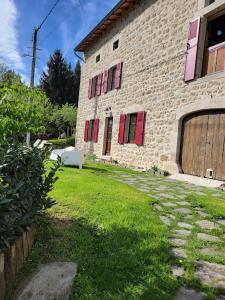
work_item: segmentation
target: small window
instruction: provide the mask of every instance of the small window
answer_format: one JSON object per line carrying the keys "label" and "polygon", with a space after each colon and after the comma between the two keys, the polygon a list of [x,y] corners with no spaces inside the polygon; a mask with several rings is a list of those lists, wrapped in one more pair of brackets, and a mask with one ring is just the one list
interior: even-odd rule
{"label": "small window", "polygon": [[89,122],[88,133],[88,141],[93,141],[94,129],[94,120],[90,120]]}
{"label": "small window", "polygon": [[113,50],[116,50],[119,46],[119,40],[118,40],[114,42],[113,45]]}
{"label": "small window", "polygon": [[97,64],[100,60],[100,54],[96,56],[96,62]]}

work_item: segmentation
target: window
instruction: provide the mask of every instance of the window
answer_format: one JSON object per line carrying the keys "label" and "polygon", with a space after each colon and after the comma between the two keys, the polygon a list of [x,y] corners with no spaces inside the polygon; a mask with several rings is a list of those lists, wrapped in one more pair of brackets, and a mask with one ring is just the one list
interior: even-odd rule
{"label": "window", "polygon": [[137,113],[133,114],[130,114],[129,126],[128,137],[128,143],[130,143],[134,144],[136,141],[136,133],[137,117]]}
{"label": "window", "polygon": [[208,22],[207,29],[205,47],[205,49],[203,67],[203,75],[207,75],[213,73],[221,71],[224,71],[225,67],[225,25],[224,27],[225,21],[225,14],[223,15],[218,17]]}
{"label": "window", "polygon": [[96,62],[97,64],[100,60],[100,54],[96,56]]}
{"label": "window", "polygon": [[116,71],[117,67],[115,66],[111,68],[110,68],[108,72],[108,91],[112,91],[115,87],[115,83]]}
{"label": "window", "polygon": [[113,44],[113,51],[117,49],[119,46],[119,40],[116,40]]}
{"label": "window", "polygon": [[207,6],[215,2],[217,0],[206,0],[205,2],[205,6]]}
{"label": "window", "polygon": [[97,90],[98,80],[98,76],[97,76],[93,78],[92,89],[92,97],[95,97],[97,94]]}
{"label": "window", "polygon": [[94,123],[95,121],[94,120],[90,120],[89,122],[88,133],[88,141],[93,141],[94,133]]}

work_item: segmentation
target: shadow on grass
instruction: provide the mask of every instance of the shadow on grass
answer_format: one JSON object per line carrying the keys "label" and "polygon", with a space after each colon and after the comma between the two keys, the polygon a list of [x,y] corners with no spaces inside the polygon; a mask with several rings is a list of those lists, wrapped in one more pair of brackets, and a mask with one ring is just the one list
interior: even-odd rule
{"label": "shadow on grass", "polygon": [[169,256],[169,246],[164,238],[157,233],[152,232],[145,232],[127,228],[120,228],[116,226],[108,230],[104,230],[96,226],[87,223],[86,219],[49,219],[45,217],[40,223],[38,239],[34,248],[30,256],[30,260],[26,263],[20,275],[20,279],[37,267],[41,263],[45,263],[55,261],[75,261],[78,265],[78,273],[76,277],[71,299],[91,299],[113,299],[117,300],[122,299],[145,299],[158,300],[171,299],[178,285],[177,281],[173,279],[170,273],[170,267],[173,259]]}

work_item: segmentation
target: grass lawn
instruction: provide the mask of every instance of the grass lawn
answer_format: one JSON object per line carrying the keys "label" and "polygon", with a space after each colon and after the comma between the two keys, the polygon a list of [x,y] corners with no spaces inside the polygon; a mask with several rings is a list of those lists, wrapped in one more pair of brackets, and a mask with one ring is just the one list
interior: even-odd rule
{"label": "grass lawn", "polygon": [[166,227],[162,225],[157,214],[152,208],[150,198],[144,194],[124,184],[113,180],[107,176],[114,169],[119,170],[117,167],[102,165],[86,164],[82,171],[75,168],[66,168],[59,175],[59,179],[52,194],[57,201],[57,205],[49,211],[49,218],[42,220],[39,230],[38,240],[30,256],[30,260],[26,263],[18,279],[22,278],[28,274],[40,263],[55,261],[75,261],[78,265],[78,271],[71,299],[117,299],[171,299],[177,288],[178,284],[171,274],[171,267],[173,259],[169,254],[168,232]]}
{"label": "grass lawn", "polygon": [[[175,293],[179,286],[184,285],[203,289],[208,295],[210,299],[214,299],[217,292],[213,289],[202,286],[194,277],[195,264],[197,260],[206,258],[198,253],[200,248],[207,247],[208,243],[197,240],[196,236],[200,229],[196,226],[188,240],[186,248],[188,255],[188,260],[176,259],[170,255],[171,244],[169,238],[177,228],[177,222],[181,216],[175,214],[175,218],[170,227],[163,225],[159,218],[160,213],[154,210],[153,203],[161,203],[157,200],[163,192],[156,189],[164,186],[167,190],[163,193],[177,194],[188,188],[189,193],[186,198],[191,204],[193,212],[196,206],[203,207],[213,221],[225,216],[225,204],[223,192],[205,188],[190,187],[184,183],[168,181],[164,178],[155,177],[145,174],[141,174],[142,178],[138,179],[140,173],[114,166],[102,164],[86,163],[83,171],[76,168],[63,168],[64,172],[59,172],[59,178],[51,195],[58,202],[39,223],[38,239],[28,261],[18,276],[17,281],[21,280],[41,263],[56,261],[72,261],[78,263],[78,273],[76,277],[71,299],[109,300],[132,299],[160,300],[173,299]],[[112,178],[116,176],[118,180],[124,173],[136,180],[149,181],[152,198],[135,188],[136,182],[134,181],[133,187]],[[183,278],[177,279],[172,276],[171,267],[179,264],[185,268],[186,274]],[[225,258],[216,257],[209,257],[209,261],[225,264]],[[194,225],[199,218],[195,214],[189,222]],[[221,230],[213,233],[223,238]],[[164,208],[164,212],[170,213],[171,208]],[[223,250],[225,239],[219,246]]]}

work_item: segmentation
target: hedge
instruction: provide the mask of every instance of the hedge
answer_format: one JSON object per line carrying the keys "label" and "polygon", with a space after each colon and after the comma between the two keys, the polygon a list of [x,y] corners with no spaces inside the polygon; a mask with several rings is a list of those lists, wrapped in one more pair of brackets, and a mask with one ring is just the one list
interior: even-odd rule
{"label": "hedge", "polygon": [[64,147],[73,146],[75,145],[75,138],[73,137],[69,137],[71,138],[59,139],[52,139],[47,141],[50,143],[51,143],[56,146],[60,146]]}
{"label": "hedge", "polygon": [[56,202],[48,196],[48,192],[53,188],[53,184],[58,178],[54,175],[60,166],[60,162],[56,162],[51,168],[47,175],[46,173],[45,164],[45,154],[40,150],[36,148],[29,148],[22,145],[0,145],[0,250],[4,250],[10,246],[36,219],[39,214],[46,209],[51,207]]}

